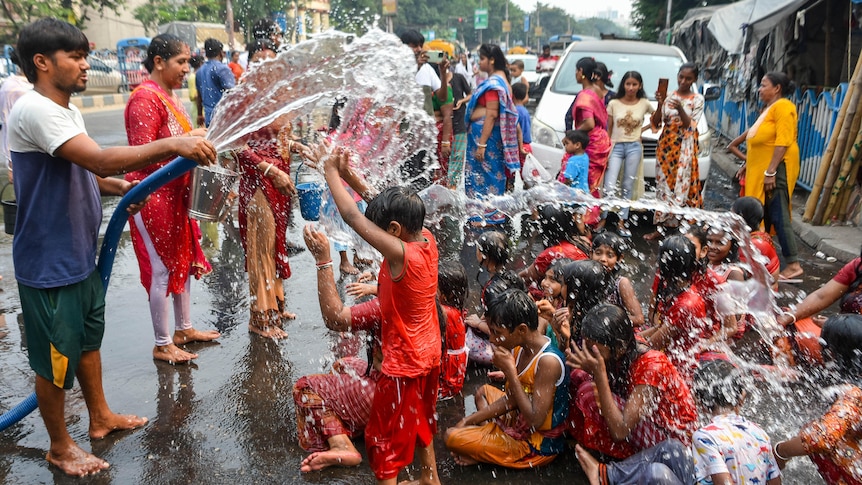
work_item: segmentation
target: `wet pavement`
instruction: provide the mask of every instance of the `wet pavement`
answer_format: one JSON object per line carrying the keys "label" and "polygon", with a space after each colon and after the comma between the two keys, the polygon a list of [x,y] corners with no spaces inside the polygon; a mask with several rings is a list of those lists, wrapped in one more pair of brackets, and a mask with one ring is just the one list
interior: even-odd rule
{"label": "wet pavement", "polygon": [[[152,332],[145,291],[139,282],[138,267],[127,234],[120,243],[107,296],[107,326],[102,350],[104,389],[114,411],[148,416],[151,422],[141,430],[114,434],[99,442],[88,439],[86,409],[78,387],[67,394],[67,424],[75,440],[112,464],[110,470],[82,480],[72,479],[47,466],[44,458],[49,439],[37,411],[0,434],[0,482],[9,484],[56,483],[321,483],[363,484],[375,482],[366,463],[351,469],[333,468],[319,473],[300,474],[299,463],[306,454],[297,445],[291,386],[302,375],[326,371],[336,354],[360,351],[361,339],[329,333],[321,321],[317,300],[314,262],[306,250],[290,259],[294,275],[284,284],[289,308],[299,316],[285,326],[290,338],[279,343],[248,334],[247,286],[237,228],[230,224],[221,226],[219,246],[208,248],[215,271],[192,284],[192,317],[197,328],[216,328],[224,334],[218,343],[189,345],[200,356],[193,365],[173,366],[152,360]],[[0,234],[0,365],[0,412],[5,412],[32,392],[32,373],[27,364],[18,296],[11,259],[11,236]],[[586,483],[572,451],[566,451],[551,465],[541,470],[513,471],[490,466],[458,467],[446,454],[440,439],[434,441],[443,483],[571,483]],[[626,269],[644,306],[647,302],[657,247],[638,237],[651,229],[644,221],[635,228],[634,251],[639,256],[626,258]],[[792,301],[829,280],[841,266],[815,258],[803,244],[802,262],[806,270],[805,282],[798,286],[781,285],[782,301]],[[714,164],[706,196],[708,209],[728,208],[734,196],[732,184]],[[763,399],[751,413],[763,416],[770,433],[777,422],[783,430],[796,430],[804,418],[782,415],[780,406]],[[474,408],[471,397],[441,403],[438,407],[440,432]],[[784,483],[818,483],[807,460],[795,460]],[[470,275],[475,275],[476,266],[473,247],[460,248],[456,237],[444,239],[444,248],[460,255]],[[512,269],[524,266],[540,248],[532,240],[521,240]],[[464,391],[466,397],[485,381],[483,369],[471,369]],[[300,242],[301,219],[296,209],[297,225],[288,231],[291,241]],[[97,136],[123,143],[123,137],[108,128]],[[816,400],[809,390],[801,389],[803,399]],[[513,238],[521,234],[518,227],[511,229]]]}

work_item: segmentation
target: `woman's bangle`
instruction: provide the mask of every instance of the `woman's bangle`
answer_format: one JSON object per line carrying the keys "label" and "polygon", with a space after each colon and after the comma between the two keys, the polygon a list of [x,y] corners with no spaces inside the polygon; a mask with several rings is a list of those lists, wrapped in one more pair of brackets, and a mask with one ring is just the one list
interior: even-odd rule
{"label": "woman's bangle", "polygon": [[273,168],[273,164],[271,163],[270,162],[268,166],[263,173],[263,177],[264,175],[266,177],[269,171]]}
{"label": "woman's bangle", "polygon": [[764,174],[767,177],[775,177],[777,174],[777,172],[773,172],[771,173],[767,171],[765,171]]}
{"label": "woman's bangle", "polygon": [[451,144],[451,143],[447,141],[444,141],[440,143],[442,147],[443,146],[450,146]]}
{"label": "woman's bangle", "polygon": [[782,442],[778,442],[773,445],[773,453],[776,458],[780,459],[785,462],[789,461],[791,457],[785,457],[779,454],[778,450],[778,446],[782,443],[784,443],[784,441],[780,441]]}
{"label": "woman's bangle", "polygon": [[321,263],[317,263],[316,266],[319,268],[324,267],[327,265],[331,265],[333,261],[332,259],[329,260]]}
{"label": "woman's bangle", "polygon": [[477,147],[480,148],[486,148],[487,146],[487,144],[477,143]]}
{"label": "woman's bangle", "polygon": [[320,271],[328,268],[332,268],[333,264],[331,261],[329,262],[321,265],[317,265],[317,270]]}
{"label": "woman's bangle", "polygon": [[795,313],[787,311],[783,311],[782,313],[781,311],[781,315],[786,315],[792,318],[792,320],[791,324],[795,324],[797,321],[797,317],[796,319]]}

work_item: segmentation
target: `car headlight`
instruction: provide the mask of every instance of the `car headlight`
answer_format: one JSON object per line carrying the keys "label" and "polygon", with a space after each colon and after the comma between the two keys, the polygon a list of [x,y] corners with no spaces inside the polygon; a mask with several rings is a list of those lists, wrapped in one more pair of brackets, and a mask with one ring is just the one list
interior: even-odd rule
{"label": "car headlight", "polygon": [[564,149],[561,141],[554,129],[538,120],[534,118],[532,121],[531,135],[532,133],[532,143],[536,143],[560,149]]}

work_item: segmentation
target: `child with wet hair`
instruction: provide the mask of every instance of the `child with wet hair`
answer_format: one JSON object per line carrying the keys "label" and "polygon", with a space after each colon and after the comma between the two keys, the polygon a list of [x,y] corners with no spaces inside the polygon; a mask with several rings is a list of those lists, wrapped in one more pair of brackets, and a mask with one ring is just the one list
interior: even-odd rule
{"label": "child with wet hair", "polygon": [[695,471],[695,484],[700,485],[726,484],[735,485],[755,484],[780,485],[781,473],[772,452],[770,438],[760,426],[739,415],[746,393],[739,370],[728,361],[717,360],[702,363],[694,374],[694,393],[701,406],[711,417],[710,423],[696,431],[692,438],[692,449]]}
{"label": "child with wet hair", "polygon": [[591,259],[599,262],[612,273],[615,283],[615,287],[609,298],[609,302],[625,309],[633,325],[638,328],[644,324],[643,312],[631,282],[627,277],[620,275],[620,269],[619,264],[624,257],[627,247],[623,238],[616,233],[605,231],[593,237]]}
{"label": "child with wet hair", "polygon": [[[665,351],[680,373],[690,379],[698,357],[706,358],[712,356],[704,348],[713,343],[722,326],[722,321],[715,310],[713,300],[705,294],[703,283],[706,279],[706,269],[704,261],[698,258],[694,244],[684,236],[677,235],[664,240],[660,248],[658,260],[659,270],[659,285],[656,295],[656,325],[641,332],[640,335],[652,348]],[[736,323],[734,319],[731,332],[736,332]]]}
{"label": "child with wet hair", "polygon": [[565,266],[562,271],[565,288],[566,319],[560,322],[559,327],[554,329],[560,349],[567,349],[571,341],[579,342],[581,338],[580,331],[582,321],[585,315],[598,305],[608,303],[615,287],[612,274],[601,263],[592,260],[576,261]]}
{"label": "child with wet hair", "polygon": [[439,265],[438,278],[438,298],[445,316],[445,328],[441,328],[441,334],[443,338],[443,350],[440,375],[440,387],[438,395],[438,400],[447,400],[461,393],[465,379],[468,360],[468,348],[466,344],[465,307],[468,291],[468,284],[466,271],[463,265],[457,261],[441,261]]}
{"label": "child with wet hair", "polygon": [[[371,199],[364,216],[343,184],[342,179],[365,199],[371,198],[369,185],[350,167],[350,155],[345,149],[337,148],[329,152],[327,146],[319,146],[315,156],[323,162],[325,179],[343,219],[358,234],[382,254],[384,258],[378,278],[378,296],[383,317],[381,328],[383,358],[380,377],[376,384],[374,401],[366,431],[366,446],[370,465],[379,483],[394,481],[403,467],[413,462],[415,450],[421,464],[421,481],[425,483],[439,483],[432,438],[437,431],[436,404],[438,392],[441,355],[441,332],[436,308],[438,252],[436,242],[430,231],[424,228],[425,206],[417,194],[405,187],[390,187]],[[318,270],[331,269],[331,261],[318,264]]]}
{"label": "child with wet hair", "polygon": [[480,298],[483,308],[483,317],[475,314],[469,315],[465,321],[468,325],[466,342],[469,352],[469,360],[480,365],[491,366],[493,358],[493,349],[489,339],[490,335],[490,330],[484,315],[487,311],[489,301],[496,296],[509,289],[513,288],[525,290],[523,282],[513,271],[503,271],[496,274],[483,286]]}
{"label": "child with wet hair", "polygon": [[[481,234],[476,241],[476,257],[479,264],[479,270],[476,278],[480,286],[480,298],[484,303],[484,297],[486,290],[505,270],[505,266],[509,258],[508,242],[504,233],[497,231],[489,231]],[[490,365],[492,357],[491,347],[487,337],[489,335],[487,326],[480,315],[476,313],[472,313],[465,318],[465,322],[468,327],[467,332],[467,345],[469,349],[469,360],[484,365]]]}
{"label": "child with wet hair", "polygon": [[[692,483],[692,467],[688,447],[697,419],[696,407],[688,386],[664,353],[651,349],[635,338],[634,330],[624,310],[614,305],[604,304],[592,309],[582,320],[582,345],[573,345],[567,352],[567,364],[571,367],[569,431],[578,443],[576,450],[578,459],[591,484],[608,483],[630,484],[639,483]],[[611,459],[626,461],[605,465],[600,463],[587,450],[594,450]]]}
{"label": "child with wet hair", "polygon": [[727,230],[723,227],[719,226],[711,226],[708,230],[706,238],[707,240],[707,254],[708,268],[710,269],[718,284],[731,280],[736,281],[743,281],[746,275],[738,265],[739,259],[739,244],[735,237]]}
{"label": "child with wet hair", "polygon": [[541,299],[541,292],[537,287],[552,262],[558,259],[565,258],[576,261],[589,259],[591,232],[589,228],[585,223],[586,208],[581,206],[573,207],[547,204],[539,207],[538,212],[538,221],[541,235],[545,249],[537,256],[532,264],[519,273],[535,299]]}
{"label": "child with wet hair", "polygon": [[541,284],[544,297],[536,302],[539,314],[540,330],[551,339],[554,344],[559,347],[559,341],[556,335],[562,331],[562,325],[569,325],[569,310],[566,306],[566,295],[565,278],[562,270],[574,260],[564,258],[554,261],[546,272]]}
{"label": "child with wet hair", "polygon": [[[773,278],[773,289],[777,291],[778,275],[780,268],[780,262],[774,242],[770,234],[760,229],[763,218],[763,206],[757,198],[747,196],[736,199],[731,206],[731,211],[741,217],[748,227],[751,244],[754,250],[755,258],[761,260],[767,271]],[[740,253],[740,261],[746,264],[744,257]]]}
{"label": "child with wet hair", "polygon": [[480,388],[475,397],[477,411],[447,430],[445,437],[446,445],[460,466],[487,463],[518,469],[532,468],[549,464],[565,447],[564,431],[568,402],[567,375],[563,355],[538,329],[538,315],[535,303],[523,290],[511,289],[489,299],[487,317],[494,346],[494,364],[501,369],[506,378],[505,391],[488,384]]}

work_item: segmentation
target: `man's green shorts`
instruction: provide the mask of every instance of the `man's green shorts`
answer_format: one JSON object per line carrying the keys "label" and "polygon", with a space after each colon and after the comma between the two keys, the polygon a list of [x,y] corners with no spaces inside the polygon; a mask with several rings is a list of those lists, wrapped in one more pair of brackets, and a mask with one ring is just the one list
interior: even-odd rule
{"label": "man's green shorts", "polygon": [[82,352],[100,349],[104,332],[105,290],[98,272],[93,272],[84,280],[78,283],[57,288],[39,289],[19,284],[19,293],[22,309],[30,366],[40,376],[52,382],[56,387],[71,389]]}

